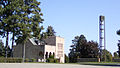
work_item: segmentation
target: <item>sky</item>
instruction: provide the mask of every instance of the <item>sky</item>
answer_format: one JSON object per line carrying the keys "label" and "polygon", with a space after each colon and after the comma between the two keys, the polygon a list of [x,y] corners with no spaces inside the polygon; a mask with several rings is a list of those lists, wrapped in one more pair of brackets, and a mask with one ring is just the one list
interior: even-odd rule
{"label": "sky", "polygon": [[[105,16],[106,30],[106,46],[107,50],[111,52],[112,53],[118,50],[117,43],[118,43],[118,39],[120,39],[120,35],[119,37],[116,33],[116,31],[120,29],[120,24],[119,26],[120,20],[120,0],[39,0],[37,1],[41,2],[40,9],[41,7],[41,12],[43,13],[43,17],[44,21],[42,25],[46,28],[49,26],[52,26],[56,32],[56,35],[64,38],[65,40],[65,46],[64,44],[65,49],[64,50],[67,55],[69,53],[70,45],[72,45],[72,40],[73,40],[75,36],[80,36],[82,33],[85,36],[88,41],[95,40],[93,41],[99,42],[99,16],[101,15]],[[6,38],[2,39],[5,44],[5,39]],[[10,43],[9,44],[10,46]]]}
{"label": "sky", "polygon": [[72,44],[72,40],[73,40],[75,36],[80,36],[82,33],[85,36],[88,41],[93,40],[99,42],[99,16],[101,15],[105,16],[106,30],[106,46],[107,50],[111,52],[112,53],[118,50],[117,43],[118,43],[118,39],[120,39],[120,35],[119,37],[116,33],[116,31],[120,29],[120,24],[119,26],[120,20],[120,0],[39,0],[37,1],[41,2],[40,9],[41,7],[41,11],[43,14],[43,18],[44,20],[43,25],[46,29],[50,24],[53,27],[56,32],[56,35],[64,38],[65,40],[65,53],[67,54],[69,53],[70,45]]}

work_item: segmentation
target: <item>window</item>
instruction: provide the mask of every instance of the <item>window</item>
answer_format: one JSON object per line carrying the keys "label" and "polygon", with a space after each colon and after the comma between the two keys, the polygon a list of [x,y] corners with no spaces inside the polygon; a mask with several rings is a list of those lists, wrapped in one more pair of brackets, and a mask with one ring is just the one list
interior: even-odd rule
{"label": "window", "polygon": [[63,44],[62,43],[58,43],[58,49],[63,49]]}

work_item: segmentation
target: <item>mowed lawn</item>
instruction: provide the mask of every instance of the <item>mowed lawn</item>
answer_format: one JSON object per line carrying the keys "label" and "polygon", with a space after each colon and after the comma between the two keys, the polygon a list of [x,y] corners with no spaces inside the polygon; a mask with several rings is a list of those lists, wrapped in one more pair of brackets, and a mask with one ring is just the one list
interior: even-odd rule
{"label": "mowed lawn", "polygon": [[76,64],[59,64],[45,63],[0,63],[0,68],[120,68],[119,66],[108,66],[94,65],[88,65],[78,64],[80,63]]}

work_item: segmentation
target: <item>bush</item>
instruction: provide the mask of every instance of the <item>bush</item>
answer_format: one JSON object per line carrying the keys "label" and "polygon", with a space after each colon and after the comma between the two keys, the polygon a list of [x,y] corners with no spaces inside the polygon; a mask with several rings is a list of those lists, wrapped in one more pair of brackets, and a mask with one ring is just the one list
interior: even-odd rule
{"label": "bush", "polygon": [[59,59],[54,59],[54,63],[59,63]]}
{"label": "bush", "polygon": [[50,55],[49,58],[53,58],[54,60],[54,55]]}
{"label": "bush", "polygon": [[25,62],[29,62],[29,59],[27,58],[26,57]]}
{"label": "bush", "polygon": [[36,59],[32,58],[31,61],[32,62],[36,62]]}
{"label": "bush", "polygon": [[48,58],[46,61],[46,62],[51,63],[59,63],[59,60],[58,59]]}
{"label": "bush", "polygon": [[69,63],[69,58],[65,53],[65,63]]}
{"label": "bush", "polygon": [[22,62],[22,58],[0,58],[0,63],[21,63]]}
{"label": "bush", "polygon": [[[105,51],[106,53],[105,57],[106,55],[106,62],[112,62],[112,54],[107,50],[103,50],[103,54],[104,54]],[[104,55],[101,56],[103,57],[102,60],[103,62],[105,60]]]}

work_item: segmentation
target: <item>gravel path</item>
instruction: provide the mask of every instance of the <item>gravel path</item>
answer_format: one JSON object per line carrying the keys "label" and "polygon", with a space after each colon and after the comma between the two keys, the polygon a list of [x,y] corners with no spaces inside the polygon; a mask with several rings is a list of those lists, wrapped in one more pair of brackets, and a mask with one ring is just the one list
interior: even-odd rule
{"label": "gravel path", "polygon": [[120,67],[104,66],[98,66],[86,65],[72,64],[55,64],[41,63],[0,63],[0,68],[120,68]]}

